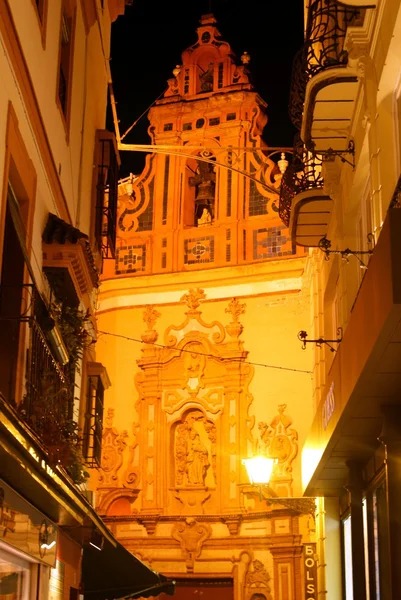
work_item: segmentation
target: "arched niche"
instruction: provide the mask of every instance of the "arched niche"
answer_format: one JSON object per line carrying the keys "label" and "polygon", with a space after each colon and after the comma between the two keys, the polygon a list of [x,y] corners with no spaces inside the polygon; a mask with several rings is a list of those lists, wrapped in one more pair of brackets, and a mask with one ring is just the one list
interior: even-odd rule
{"label": "arched niche", "polygon": [[171,483],[174,488],[213,488],[216,483],[216,448],[217,428],[213,420],[209,419],[201,408],[193,407],[184,411],[179,419],[173,424],[170,431]]}
{"label": "arched niche", "polygon": [[131,512],[131,503],[129,498],[125,497],[120,497],[112,502],[107,512],[107,516],[114,516],[129,515]]}
{"label": "arched niche", "polygon": [[[216,167],[210,162],[202,160],[200,154],[187,159],[185,165],[183,188],[183,197],[182,220],[184,226],[189,227],[196,227],[213,223],[215,219],[216,195]],[[215,157],[212,153],[208,152],[206,158],[210,161],[215,161]]]}
{"label": "arched niche", "polygon": [[212,92],[215,87],[217,88],[217,83],[215,80],[215,64],[219,58],[219,52],[211,48],[207,50],[203,49],[196,63],[196,94]]}

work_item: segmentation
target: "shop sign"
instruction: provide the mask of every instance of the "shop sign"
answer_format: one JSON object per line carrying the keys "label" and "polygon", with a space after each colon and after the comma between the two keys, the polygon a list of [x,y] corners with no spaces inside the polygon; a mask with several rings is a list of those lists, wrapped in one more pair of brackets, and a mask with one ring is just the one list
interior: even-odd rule
{"label": "shop sign", "polygon": [[335,409],[334,380],[330,387],[322,408],[322,421],[323,429],[326,430],[326,429]]}
{"label": "shop sign", "polygon": [[304,562],[305,584],[305,600],[317,600],[317,572],[316,549],[316,544],[314,543],[304,544]]}
{"label": "shop sign", "polygon": [[56,561],[57,541],[58,531],[57,527],[38,510],[26,501],[3,481],[0,478],[0,539],[11,546],[50,566],[54,566]]}

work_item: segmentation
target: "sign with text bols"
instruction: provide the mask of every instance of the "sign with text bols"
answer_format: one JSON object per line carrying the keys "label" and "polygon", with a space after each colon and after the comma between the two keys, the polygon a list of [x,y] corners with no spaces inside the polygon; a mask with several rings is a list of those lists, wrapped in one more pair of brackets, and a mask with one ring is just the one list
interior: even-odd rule
{"label": "sign with text bols", "polygon": [[317,572],[316,549],[316,543],[308,543],[304,545],[303,559],[304,561],[305,587],[305,600],[317,600]]}

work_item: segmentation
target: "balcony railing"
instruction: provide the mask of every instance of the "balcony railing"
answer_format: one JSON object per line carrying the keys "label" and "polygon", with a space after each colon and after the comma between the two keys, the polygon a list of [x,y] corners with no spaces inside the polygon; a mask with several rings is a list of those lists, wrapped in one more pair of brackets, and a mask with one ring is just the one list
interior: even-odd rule
{"label": "balcony railing", "polygon": [[99,139],[99,158],[97,180],[97,192],[96,211],[95,234],[98,246],[101,252],[103,258],[115,258],[116,232],[117,205],[118,193],[118,172],[119,166],[115,146],[114,138],[110,137],[111,138]]}
{"label": "balcony railing", "polygon": [[[82,479],[82,466],[80,460],[80,439],[77,426],[73,418],[74,386],[72,365],[68,362],[63,366],[59,360],[56,345],[63,343],[59,335],[54,334],[56,326],[41,296],[33,284],[22,285],[17,295],[22,299],[20,304],[10,304],[6,299],[13,293],[12,286],[0,286],[0,328],[2,323],[15,324],[10,330],[19,331],[9,343],[14,344],[22,344],[25,337],[22,327],[25,323],[28,342],[27,353],[10,348],[11,354],[20,365],[26,356],[25,377],[25,392],[22,398],[9,397],[8,401],[14,405],[20,417],[34,432],[47,452],[50,466],[62,465],[78,484]],[[18,370],[16,364],[10,364],[8,368],[14,379]]]}
{"label": "balcony railing", "polygon": [[301,144],[294,149],[293,159],[283,177],[280,190],[279,211],[279,215],[284,224],[288,227],[290,222],[292,204],[294,197],[301,193],[314,189],[322,189],[324,184],[323,178],[321,173],[322,165],[322,158],[304,149]]}
{"label": "balcony railing", "polygon": [[334,0],[317,0],[310,5],[304,45],[294,59],[292,79],[290,94],[290,118],[297,129],[301,129],[306,87],[309,80],[323,70],[340,66],[346,66],[348,61],[348,54],[344,46],[347,29],[351,24],[356,24],[360,12],[357,8],[346,6]]}

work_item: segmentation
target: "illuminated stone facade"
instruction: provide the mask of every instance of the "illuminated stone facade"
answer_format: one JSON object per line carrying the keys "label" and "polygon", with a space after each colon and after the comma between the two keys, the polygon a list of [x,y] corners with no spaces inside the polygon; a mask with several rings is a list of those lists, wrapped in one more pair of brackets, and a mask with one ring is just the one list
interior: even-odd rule
{"label": "illuminated stone facade", "polygon": [[266,146],[260,136],[267,121],[266,104],[252,88],[247,67],[248,55],[243,55],[241,67],[235,64],[230,46],[221,39],[212,16],[203,18],[198,31],[198,42],[183,53],[183,64],[175,69],[176,76],[169,81],[166,93],[149,112],[151,140],[158,146],[157,152],[148,156],[144,171],[140,176],[121,185],[117,221],[117,248],[115,264],[108,267],[107,276],[185,272],[200,269],[241,265],[303,254],[302,248],[298,253],[278,215],[277,192],[281,178],[280,170],[261,148]]}
{"label": "illuminated stone facade", "polygon": [[[151,109],[149,133],[155,146],[140,177],[130,177],[120,182],[116,258],[105,265],[98,306],[99,358],[107,367],[112,384],[106,395],[102,467],[92,478],[97,508],[120,541],[153,568],[176,579],[232,580],[235,600],[304,598],[306,545],[315,543],[314,500],[301,498],[300,452],[312,418],[310,352],[302,350],[296,334],[309,323],[307,256],[303,248],[297,250],[277,214],[281,171],[260,137],[266,121],[265,104],[250,85],[246,53],[238,67],[230,47],[222,39],[210,14],[202,18],[196,43],[185,51],[163,98]],[[250,487],[241,461],[258,449],[277,460],[269,489]]]}

